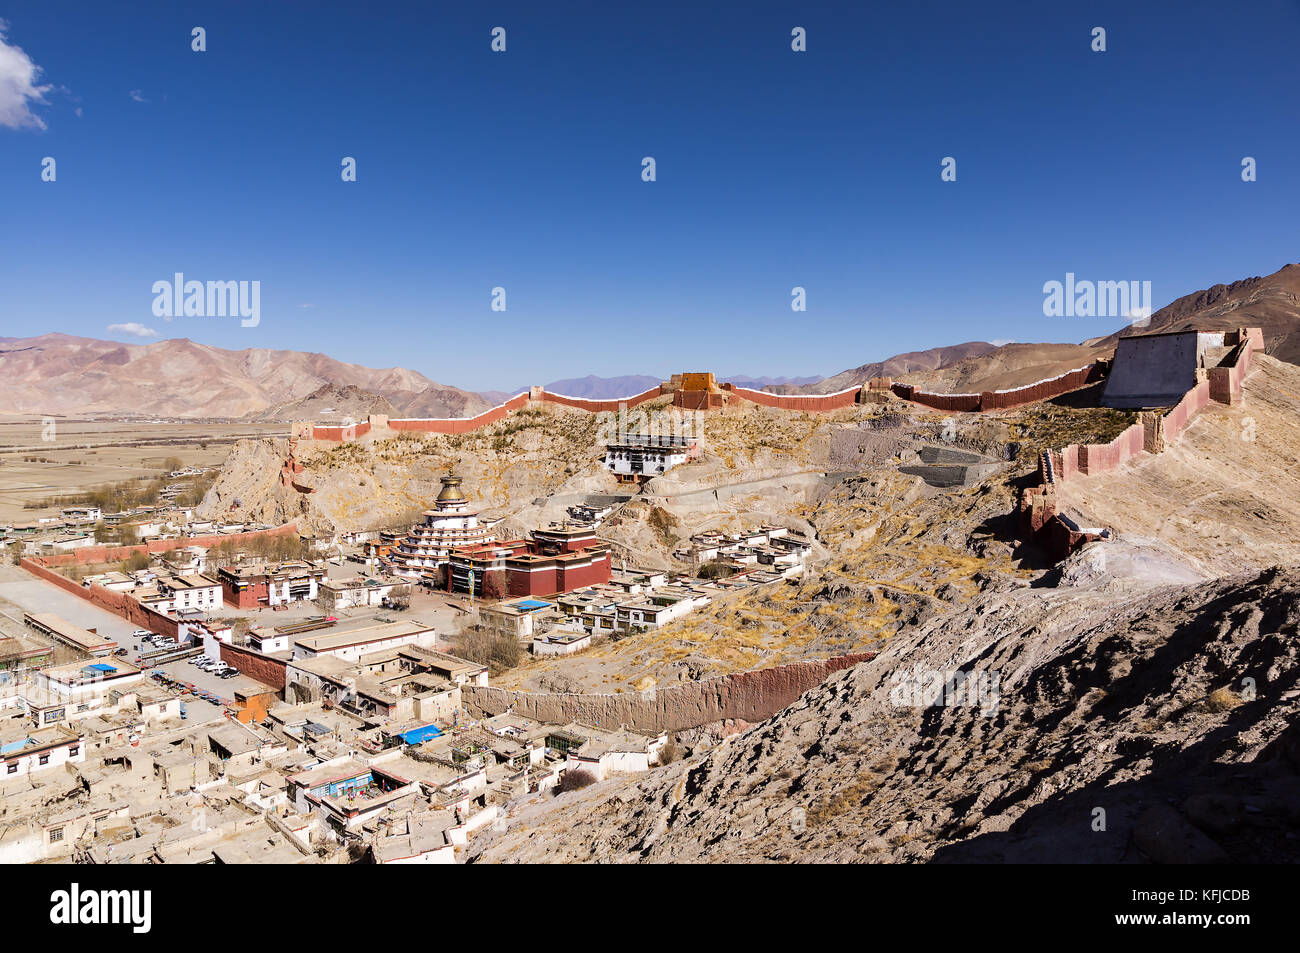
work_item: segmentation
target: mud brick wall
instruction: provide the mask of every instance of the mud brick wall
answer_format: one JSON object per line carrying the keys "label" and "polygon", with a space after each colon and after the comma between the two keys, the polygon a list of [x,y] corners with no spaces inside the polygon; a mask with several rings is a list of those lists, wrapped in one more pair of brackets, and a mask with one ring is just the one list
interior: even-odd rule
{"label": "mud brick wall", "polygon": [[1186,393],[1183,398],[1164,418],[1164,434],[1167,442],[1178,439],[1193,417],[1210,402],[1210,387],[1208,381],[1202,381]]}
{"label": "mud brick wall", "polygon": [[1071,371],[1063,375],[1019,388],[1002,391],[986,391],[981,394],[980,411],[1012,408],[1052,398],[1086,386],[1102,379],[1108,367],[1102,362],[1096,362],[1088,366]]}
{"label": "mud brick wall", "polygon": [[1018,388],[999,391],[987,391],[977,394],[940,394],[920,390],[909,384],[897,382],[890,388],[897,397],[935,409],[952,412],[985,412],[1016,407],[1052,398],[1086,386],[1102,379],[1109,368],[1108,362],[1099,361],[1058,376]]}
{"label": "mud brick wall", "polygon": [[496,422],[507,416],[509,412],[524,406],[528,401],[528,394],[522,393],[499,405],[473,418],[420,418],[390,419],[388,425],[391,430],[451,434],[465,433]]}
{"label": "mud brick wall", "polygon": [[[471,418],[396,418],[387,420],[387,428],[394,431],[452,434],[468,433],[502,420],[512,411],[522,408],[532,400],[544,403],[553,403],[594,413],[617,412],[623,405],[629,408],[661,395],[661,385],[655,387],[633,396],[608,400],[592,400],[551,393],[537,388],[534,396],[524,392],[489,410]],[[312,426],[311,439],[335,442],[359,438],[371,432],[372,425],[368,422],[356,425],[354,433],[346,434],[347,428]]]}
{"label": "mud brick wall", "polygon": [[595,400],[571,397],[541,390],[539,400],[596,413],[608,412],[615,413],[623,406],[630,408],[648,400],[661,396],[661,385],[657,385],[641,393],[630,397],[602,400]]}
{"label": "mud brick wall", "polygon": [[372,426],[368,420],[348,427],[313,427],[312,438],[320,440],[342,441],[346,439],[357,439],[369,433]]}
{"label": "mud brick wall", "polygon": [[1112,470],[1142,451],[1159,452],[1170,442],[1178,439],[1198,412],[1212,402],[1232,404],[1240,400],[1244,380],[1251,371],[1254,353],[1264,351],[1262,332],[1257,328],[1244,328],[1227,334],[1227,340],[1236,345],[1223,366],[1209,369],[1205,377],[1188,391],[1174,408],[1160,419],[1147,414],[1107,445],[1071,445],[1051,453],[1056,482],[1064,482],[1079,473],[1092,475]]}
{"label": "mud brick wall", "polygon": [[765,406],[793,411],[822,412],[853,406],[857,400],[857,396],[861,388],[857,386],[828,395],[779,395],[737,386],[727,383],[723,388],[749,401]]}
{"label": "mud brick wall", "polygon": [[157,633],[175,638],[178,634],[178,622],[144,605],[128,594],[116,592],[99,586],[85,586],[75,582],[40,564],[39,560],[24,558],[21,563],[23,569],[100,608],[117,615],[137,626]]}
{"label": "mud brick wall", "polygon": [[1112,441],[1101,445],[1091,444],[1078,447],[1079,462],[1078,467],[1080,472],[1090,475],[1113,470],[1135,455],[1143,451],[1145,442],[1145,427],[1140,423],[1135,423],[1128,428]]}
{"label": "mud brick wall", "polygon": [[935,409],[952,412],[976,412],[980,410],[981,394],[938,394],[920,390],[909,384],[901,383],[894,383],[891,388],[892,392],[903,399]]}
{"label": "mud brick wall", "polygon": [[253,678],[282,694],[285,689],[287,677],[287,663],[262,654],[246,647],[221,642],[219,653],[222,661],[239,670],[242,674]]}
{"label": "mud brick wall", "polygon": [[798,662],[766,669],[704,679],[690,683],[636,693],[610,694],[535,694],[492,687],[462,686],[462,698],[467,706],[490,716],[510,709],[519,715],[546,723],[562,724],[574,721],[612,730],[622,726],[649,731],[678,731],[732,718],[754,723],[765,719],[793,703],[802,693],[824,681],[829,675],[874,657],[871,652],[815,661]]}

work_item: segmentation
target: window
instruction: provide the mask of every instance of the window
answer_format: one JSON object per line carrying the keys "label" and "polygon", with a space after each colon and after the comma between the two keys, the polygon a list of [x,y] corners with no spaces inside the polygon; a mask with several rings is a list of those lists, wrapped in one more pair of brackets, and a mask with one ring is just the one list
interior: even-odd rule
{"label": "window", "polygon": [[48,752],[40,755],[38,760],[40,765],[48,765],[50,756]]}
{"label": "window", "polygon": [[49,841],[52,843],[62,841],[64,834],[64,830],[61,826],[55,828],[51,828],[49,832]]}
{"label": "window", "polygon": [[79,753],[79,744],[69,746],[69,757],[76,757]]}
{"label": "window", "polygon": [[17,773],[18,769],[18,765],[15,761],[14,763],[9,763],[6,765],[7,771],[6,773],[11,775]]}

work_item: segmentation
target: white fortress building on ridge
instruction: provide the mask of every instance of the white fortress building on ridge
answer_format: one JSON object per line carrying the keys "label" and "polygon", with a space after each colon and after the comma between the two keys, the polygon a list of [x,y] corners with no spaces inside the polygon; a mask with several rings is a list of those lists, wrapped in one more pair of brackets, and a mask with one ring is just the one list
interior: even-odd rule
{"label": "white fortress building on ridge", "polygon": [[395,574],[426,580],[438,585],[438,572],[448,561],[452,550],[459,547],[484,545],[498,540],[491,528],[479,525],[477,512],[470,509],[468,500],[461,490],[462,479],[451,472],[441,478],[443,487],[436,499],[434,509],[423,512],[423,523],[415,525],[390,556]]}

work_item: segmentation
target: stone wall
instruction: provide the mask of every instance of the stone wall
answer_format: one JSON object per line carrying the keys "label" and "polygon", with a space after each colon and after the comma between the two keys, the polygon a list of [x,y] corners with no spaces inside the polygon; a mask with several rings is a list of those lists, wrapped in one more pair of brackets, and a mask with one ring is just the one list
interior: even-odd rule
{"label": "stone wall", "polygon": [[462,686],[462,696],[467,707],[490,716],[510,709],[525,717],[550,724],[562,724],[574,721],[612,730],[622,726],[649,731],[688,729],[728,719],[759,722],[791,705],[802,693],[824,681],[829,675],[874,657],[872,653],[803,662],[706,679],[635,693],[613,694],[536,694],[493,687]]}
{"label": "stone wall", "polygon": [[856,402],[861,386],[855,386],[842,391],[827,395],[779,395],[737,386],[729,383],[721,386],[726,390],[751,402],[770,407],[795,411],[822,412],[853,406]]}
{"label": "stone wall", "polygon": [[101,586],[83,586],[47,568],[36,559],[24,558],[21,562],[22,568],[42,579],[100,608],[117,615],[137,626],[165,636],[176,638],[178,634],[178,621],[145,606],[131,595],[106,589]]}
{"label": "stone wall", "polygon": [[243,646],[238,646],[222,642],[219,650],[222,661],[246,675],[266,685],[277,692],[284,693],[287,677],[287,664],[285,660],[276,659]]}
{"label": "stone wall", "polygon": [[622,407],[630,408],[661,395],[661,386],[657,385],[639,394],[610,400],[593,400],[552,393],[538,387],[531,388],[474,417],[464,418],[391,418],[380,415],[371,415],[367,420],[352,427],[317,426],[304,422],[293,423],[293,432],[319,441],[334,442],[346,442],[371,434],[381,438],[389,432],[411,432],[445,434],[463,434],[496,423],[531,402],[552,403],[593,413],[616,412]]}
{"label": "stone wall", "polygon": [[1017,407],[1053,398],[1090,385],[1104,378],[1109,368],[1109,361],[1099,361],[1081,368],[1019,388],[963,394],[942,394],[923,391],[910,384],[896,382],[891,385],[892,392],[900,398],[934,409],[951,412],[986,412]]}

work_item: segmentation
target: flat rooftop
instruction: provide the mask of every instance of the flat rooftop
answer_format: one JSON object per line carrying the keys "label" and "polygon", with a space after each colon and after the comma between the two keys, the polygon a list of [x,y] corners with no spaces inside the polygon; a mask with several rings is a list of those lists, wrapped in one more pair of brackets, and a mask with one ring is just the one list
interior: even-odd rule
{"label": "flat rooftop", "polygon": [[139,674],[142,669],[115,657],[110,660],[78,661],[41,669],[40,673],[48,679],[66,684],[90,684]]}
{"label": "flat rooftop", "polygon": [[25,618],[28,623],[52,636],[74,644],[87,650],[99,650],[116,645],[115,641],[75,625],[57,614],[49,613],[26,613]]}
{"label": "flat rooftop", "polygon": [[373,620],[358,620],[358,624],[339,626],[326,634],[302,637],[295,640],[295,644],[319,653],[380,641],[413,636],[433,631],[433,626],[413,619],[388,622]]}

